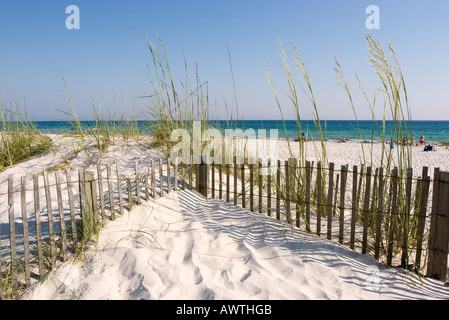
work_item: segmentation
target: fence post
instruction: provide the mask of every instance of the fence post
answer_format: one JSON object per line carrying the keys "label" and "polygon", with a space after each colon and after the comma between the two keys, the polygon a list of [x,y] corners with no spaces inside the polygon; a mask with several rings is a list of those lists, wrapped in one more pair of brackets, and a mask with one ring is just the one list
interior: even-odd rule
{"label": "fence post", "polygon": [[208,173],[207,166],[203,158],[203,156],[201,156],[201,164],[199,165],[198,180],[198,186],[199,186],[198,190],[200,194],[207,198],[208,190]]}
{"label": "fence post", "polygon": [[448,254],[449,232],[449,172],[441,172],[436,168],[434,175],[433,196],[431,218],[431,222],[429,242],[429,252],[428,259],[427,276],[445,281],[447,272],[447,258]]}

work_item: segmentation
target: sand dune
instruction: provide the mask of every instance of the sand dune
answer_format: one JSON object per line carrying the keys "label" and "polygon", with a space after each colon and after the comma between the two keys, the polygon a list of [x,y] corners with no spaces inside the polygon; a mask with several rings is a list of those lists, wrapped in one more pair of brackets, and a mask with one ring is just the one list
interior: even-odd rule
{"label": "sand dune", "polygon": [[100,234],[98,243],[92,246],[85,254],[84,259],[65,263],[51,273],[47,280],[38,284],[26,292],[22,299],[34,299],[129,300],[143,299],[166,300],[233,300],[338,299],[449,299],[449,289],[440,282],[429,279],[422,279],[403,270],[384,267],[371,258],[352,251],[345,247],[291,228],[274,219],[248,211],[216,199],[205,199],[193,191],[181,191],[137,207],[116,221],[109,222]]}

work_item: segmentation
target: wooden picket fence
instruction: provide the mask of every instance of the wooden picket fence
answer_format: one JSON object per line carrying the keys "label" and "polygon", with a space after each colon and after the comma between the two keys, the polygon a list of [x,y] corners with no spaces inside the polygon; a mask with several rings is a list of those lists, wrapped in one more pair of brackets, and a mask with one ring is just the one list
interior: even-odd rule
{"label": "wooden picket fence", "polygon": [[29,177],[22,177],[17,186],[11,177],[8,181],[8,191],[0,196],[6,199],[9,223],[1,224],[0,241],[0,298],[11,298],[16,293],[42,278],[60,261],[64,261],[99,230],[107,219],[113,220],[134,206],[182,189],[194,189],[205,197],[216,198],[283,221],[288,225],[338,242],[364,254],[369,254],[389,266],[395,265],[446,281],[449,234],[449,173],[435,169],[433,182],[428,175],[428,168],[424,167],[420,178],[414,178],[410,168],[404,178],[399,175],[397,167],[388,172],[381,168],[343,166],[337,170],[332,162],[325,169],[319,161],[316,165],[308,161],[301,167],[294,158],[284,162],[278,161],[273,169],[270,163],[237,163],[235,156],[232,164],[171,164],[170,160],[153,162],[150,167],[140,168],[136,164],[132,175],[127,177],[122,174],[120,166],[98,165],[95,172],[77,171],[75,180],[71,169],[64,172],[46,172]]}
{"label": "wooden picket fence", "polygon": [[[362,167],[344,165],[338,170],[332,162],[327,169],[319,162],[315,165],[307,160],[303,167],[299,166],[296,159],[278,161],[273,171],[262,174],[263,170],[272,168],[270,163],[264,165],[261,161],[254,163],[238,163],[235,156],[232,164],[206,164],[196,165],[198,176],[196,188],[203,196],[222,199],[253,211],[283,220],[292,227],[300,228],[320,236],[326,236],[328,240],[334,240],[364,254],[370,254],[377,260],[387,265],[410,269],[423,275],[446,281],[449,237],[449,173],[435,168],[433,181],[428,175],[428,167],[423,167],[420,177],[414,178],[412,169],[407,167],[402,175],[396,166],[389,173],[383,168]],[[187,165],[186,170],[192,171],[192,167]]]}

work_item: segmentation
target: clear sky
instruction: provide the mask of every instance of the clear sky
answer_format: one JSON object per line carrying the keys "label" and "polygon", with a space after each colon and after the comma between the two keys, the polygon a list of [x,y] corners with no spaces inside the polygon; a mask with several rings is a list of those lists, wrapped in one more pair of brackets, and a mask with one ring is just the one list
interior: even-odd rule
{"label": "clear sky", "polygon": [[[230,50],[240,116],[245,119],[279,119],[280,115],[266,76],[267,69],[279,88],[286,87],[280,68],[279,43],[280,39],[289,51],[289,42],[293,41],[301,53],[309,72],[322,118],[349,120],[355,117],[342,89],[336,85],[333,55],[338,57],[347,76],[357,103],[358,118],[370,119],[370,113],[360,94],[353,75],[357,71],[369,93],[380,86],[367,61],[367,46],[364,31],[385,44],[389,41],[397,53],[406,82],[414,120],[449,120],[449,0],[394,0],[318,0],[312,1],[290,0],[165,0],[93,1],[67,0],[19,1],[0,1],[0,88],[8,105],[13,99],[13,87],[20,107],[26,105],[28,116],[35,120],[66,120],[67,116],[59,110],[68,110],[69,105],[62,78],[66,80],[78,114],[83,119],[92,118],[92,101],[110,111],[115,97],[117,113],[123,112],[123,100],[130,109],[134,104],[139,113],[147,111],[146,101],[137,97],[149,93],[150,87],[146,67],[150,57],[142,32],[150,34],[157,32],[164,42],[173,68],[182,77],[184,58],[192,71],[198,63],[200,78],[208,82],[211,105],[221,108],[223,99],[231,105],[235,102],[227,47]],[[70,5],[77,5],[80,11],[80,30],[66,29],[66,8]],[[365,12],[368,5],[376,5],[380,11],[380,30],[367,30],[365,23],[369,15]],[[287,118],[293,115],[287,104],[284,113]],[[308,117],[307,107],[303,106],[304,119]]]}

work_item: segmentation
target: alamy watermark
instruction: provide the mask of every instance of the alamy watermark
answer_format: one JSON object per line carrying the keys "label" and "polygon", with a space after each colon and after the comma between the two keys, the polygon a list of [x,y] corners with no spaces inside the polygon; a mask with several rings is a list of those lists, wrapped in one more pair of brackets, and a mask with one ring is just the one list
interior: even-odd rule
{"label": "alamy watermark", "polygon": [[78,6],[74,5],[70,5],[66,7],[66,14],[70,14],[69,15],[66,19],[65,25],[68,30],[74,30],[72,29],[79,30],[80,28],[80,10]]}
{"label": "alamy watermark", "polygon": [[365,288],[368,289],[372,290],[379,291],[380,287],[380,268],[374,265],[371,265],[366,268],[366,272],[370,275],[366,278],[365,283]]}
{"label": "alamy watermark", "polygon": [[376,29],[380,29],[380,10],[378,6],[374,5],[371,5],[366,8],[366,12],[365,13],[369,15],[366,20],[365,23],[367,29],[371,30]]}
{"label": "alamy watermark", "polygon": [[235,159],[237,164],[244,164],[246,158],[248,164],[255,164],[259,162],[266,165],[262,170],[262,175],[268,175],[275,171],[279,157],[278,156],[278,129],[273,129],[269,130],[263,129],[248,129],[244,131],[241,129],[228,129],[224,130],[224,137],[222,131],[215,128],[208,128],[203,131],[201,121],[193,121],[192,134],[187,129],[174,129],[170,138],[171,142],[176,143],[171,150],[170,155],[170,159],[172,163],[181,164],[200,164],[203,162],[207,164],[233,164]]}

